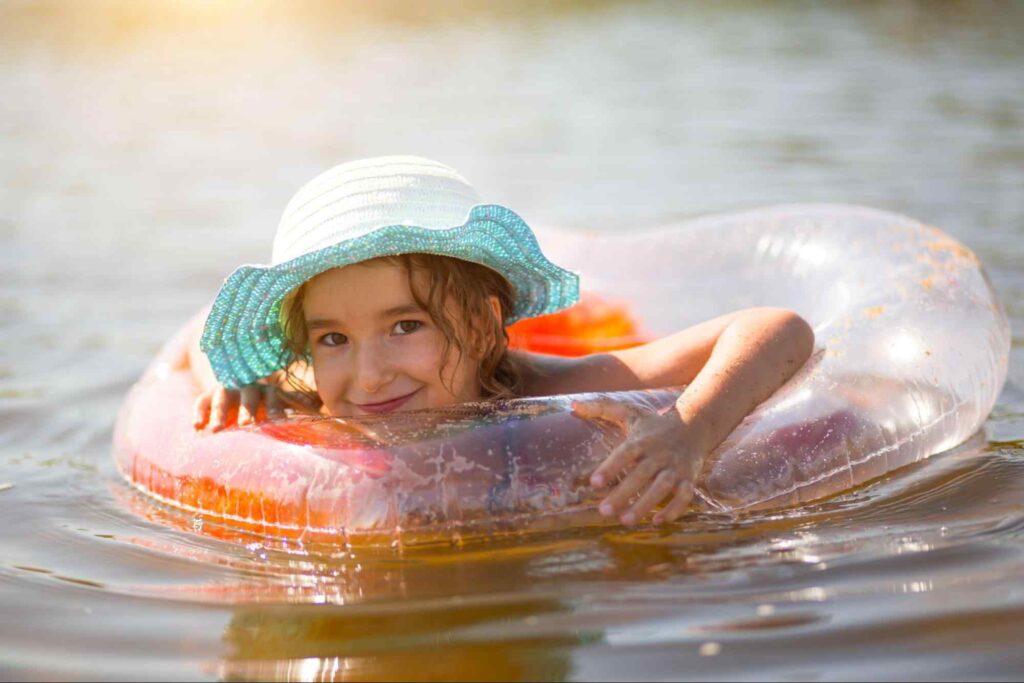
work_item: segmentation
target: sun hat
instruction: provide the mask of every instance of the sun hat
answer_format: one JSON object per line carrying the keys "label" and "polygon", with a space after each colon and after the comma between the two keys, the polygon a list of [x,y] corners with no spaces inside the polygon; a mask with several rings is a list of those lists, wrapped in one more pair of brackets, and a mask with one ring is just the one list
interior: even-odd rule
{"label": "sun hat", "polygon": [[452,168],[429,159],[407,156],[388,156],[345,163],[324,172],[302,187],[286,206],[274,240],[271,265],[245,265],[236,269],[224,282],[212,306],[200,341],[219,383],[229,388],[242,387],[285,367],[290,361],[280,317],[283,299],[309,279],[329,269],[388,255],[427,253],[452,257],[488,266],[505,277],[515,288],[516,298],[509,322],[554,312],[578,301],[578,276],[553,264],[544,256],[530,227],[513,211],[497,204],[482,204],[474,188]]}

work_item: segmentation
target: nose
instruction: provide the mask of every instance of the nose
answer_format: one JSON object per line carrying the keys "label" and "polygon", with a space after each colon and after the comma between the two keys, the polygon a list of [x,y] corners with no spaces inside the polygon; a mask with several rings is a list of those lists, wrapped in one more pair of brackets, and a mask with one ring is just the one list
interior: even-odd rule
{"label": "nose", "polygon": [[386,385],[392,380],[394,375],[393,368],[389,354],[380,344],[374,343],[362,344],[356,351],[355,366],[355,380],[359,389],[368,394],[373,394]]}

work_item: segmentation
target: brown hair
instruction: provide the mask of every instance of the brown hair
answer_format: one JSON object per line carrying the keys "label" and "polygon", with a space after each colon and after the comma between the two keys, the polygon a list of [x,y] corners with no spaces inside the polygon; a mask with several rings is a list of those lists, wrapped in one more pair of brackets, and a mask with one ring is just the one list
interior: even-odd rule
{"label": "brown hair", "polygon": [[[481,391],[486,399],[509,398],[515,395],[520,383],[520,374],[508,355],[508,336],[505,328],[515,300],[515,290],[503,276],[488,267],[471,262],[444,256],[417,253],[382,257],[372,260],[398,264],[404,268],[408,276],[412,295],[417,304],[424,309],[445,338],[440,368],[446,368],[453,348],[459,353],[459,364],[471,353],[480,359],[479,378]],[[298,366],[308,368],[311,358],[303,308],[305,283],[288,295],[282,303],[280,317],[286,343],[282,353],[285,382],[319,404],[317,393],[302,379]],[[420,291],[413,276],[420,271],[427,276],[426,292]],[[491,296],[497,297],[501,311],[501,320],[496,320],[489,302]],[[464,329],[458,329],[455,320],[456,314],[462,321]]]}

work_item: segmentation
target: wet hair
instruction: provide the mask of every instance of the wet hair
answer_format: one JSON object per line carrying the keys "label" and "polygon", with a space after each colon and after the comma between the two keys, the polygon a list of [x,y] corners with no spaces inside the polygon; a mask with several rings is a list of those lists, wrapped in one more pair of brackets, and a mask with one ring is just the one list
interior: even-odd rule
{"label": "wet hair", "polygon": [[[479,386],[484,399],[510,398],[515,396],[520,384],[520,375],[508,354],[507,322],[515,301],[515,289],[503,276],[488,267],[451,257],[417,253],[382,257],[367,262],[383,262],[400,265],[407,274],[413,298],[441,331],[445,339],[440,366],[442,370],[446,369],[453,350],[458,353],[458,364],[473,356],[479,360]],[[320,404],[320,398],[302,377],[309,368],[312,359],[303,307],[306,284],[302,284],[282,301],[280,317],[286,343],[282,353],[285,383],[307,397],[311,403]],[[501,311],[500,321],[495,318],[489,300],[491,296],[497,297]],[[425,274],[425,287],[416,277],[417,272]],[[449,389],[453,390],[442,375],[441,379]]]}

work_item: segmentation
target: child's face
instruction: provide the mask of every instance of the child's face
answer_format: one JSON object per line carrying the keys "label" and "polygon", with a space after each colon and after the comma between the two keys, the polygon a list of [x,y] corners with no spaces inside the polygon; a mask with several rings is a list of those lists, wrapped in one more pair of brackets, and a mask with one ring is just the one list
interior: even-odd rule
{"label": "child's face", "polygon": [[[426,312],[417,304],[412,294],[408,275],[402,266],[384,261],[372,261],[328,270],[307,283],[303,305],[317,389],[327,411],[334,416],[349,416],[437,407],[480,399],[478,358],[462,357],[453,346],[445,368],[441,366],[445,337]],[[455,329],[464,329],[462,320],[454,319]],[[426,277],[415,272],[413,278]]]}

